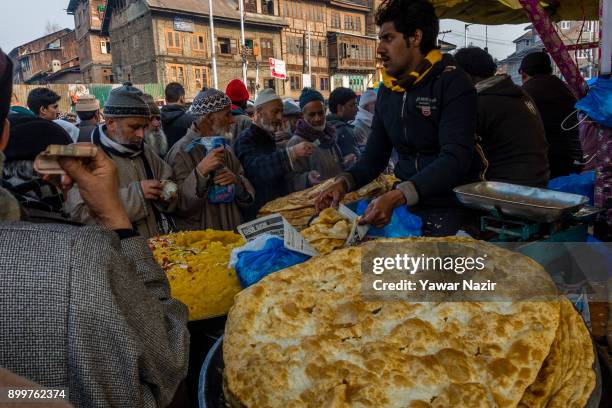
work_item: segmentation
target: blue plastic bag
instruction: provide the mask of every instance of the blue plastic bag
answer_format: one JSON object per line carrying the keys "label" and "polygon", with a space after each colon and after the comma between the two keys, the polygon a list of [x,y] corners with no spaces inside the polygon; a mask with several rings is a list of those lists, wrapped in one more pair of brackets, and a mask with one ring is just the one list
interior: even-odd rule
{"label": "blue plastic bag", "polygon": [[[406,206],[401,206],[394,209],[390,222],[384,228],[377,228],[371,227],[366,236],[373,237],[400,238],[419,236],[422,236],[422,222],[421,218],[409,212]],[[363,215],[370,202],[366,200],[362,200],[357,203],[356,212],[359,215]]]}
{"label": "blue plastic bag", "polygon": [[590,171],[579,174],[573,174],[556,178],[549,181],[548,186],[549,189],[557,191],[582,195],[589,198],[589,204],[593,205],[594,201],[595,175],[595,171]]}
{"label": "blue plastic bag", "polygon": [[283,240],[276,236],[268,234],[264,234],[244,246],[233,251],[230,260],[230,266],[235,268],[240,284],[244,288],[256,283],[268,275],[272,273],[300,263],[304,262],[311,257],[285,248]]}
{"label": "blue plastic bag", "polygon": [[587,114],[589,118],[603,126],[606,127],[612,128],[612,78],[597,77],[591,82],[588,94],[577,102],[575,108]]}
{"label": "blue plastic bag", "polygon": [[[226,203],[232,203],[235,198],[235,185],[233,184],[225,186],[221,186],[214,184],[208,188],[208,201],[213,204]],[[215,136],[211,137],[202,137],[194,143],[204,146],[208,154],[212,150],[222,146],[226,148],[229,144],[226,138],[221,136]],[[212,177],[214,178],[216,172],[213,172]]]}

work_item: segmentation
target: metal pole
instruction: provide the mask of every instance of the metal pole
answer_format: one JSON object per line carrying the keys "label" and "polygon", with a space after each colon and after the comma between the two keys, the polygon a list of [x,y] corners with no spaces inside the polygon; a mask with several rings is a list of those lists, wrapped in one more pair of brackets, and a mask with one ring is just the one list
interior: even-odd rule
{"label": "metal pole", "polygon": [[259,68],[257,60],[256,62],[256,71],[255,88],[255,95],[254,99],[256,98],[258,93],[259,79]]}
{"label": "metal pole", "polygon": [[[312,70],[311,69],[311,34],[309,29],[308,32],[308,70],[310,79],[312,77],[311,74]],[[312,87],[312,82],[311,85]]]}
{"label": "metal pole", "polygon": [[612,3],[609,1],[601,0],[600,5],[600,39],[601,43],[600,48],[599,71],[600,75],[610,74],[612,71]]}
{"label": "metal pole", "polygon": [[485,51],[489,52],[488,51],[488,27],[489,26],[485,25]]}
{"label": "metal pole", "polygon": [[218,81],[216,61],[216,45],[214,29],[213,9],[212,0],[209,0],[209,20],[211,36],[211,55],[213,74],[213,80],[214,88],[218,90]]}
{"label": "metal pole", "polygon": [[242,65],[243,81],[246,85],[247,81],[247,76],[246,53],[246,48],[244,28],[244,9],[243,0],[239,0],[240,24],[241,30],[242,58]]}
{"label": "metal pole", "polygon": [[469,25],[470,24],[465,24],[464,29],[464,47],[467,47],[467,32]]}

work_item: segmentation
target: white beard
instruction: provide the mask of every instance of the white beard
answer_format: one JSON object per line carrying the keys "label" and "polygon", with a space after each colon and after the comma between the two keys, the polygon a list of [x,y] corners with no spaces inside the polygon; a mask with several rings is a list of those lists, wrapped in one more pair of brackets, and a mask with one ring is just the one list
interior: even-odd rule
{"label": "white beard", "polygon": [[311,124],[306,120],[305,120],[307,124],[315,130],[321,132],[322,132],[325,130],[326,126],[326,120],[324,121],[322,125],[318,126],[314,126]]}
{"label": "white beard", "polygon": [[161,128],[159,130],[154,132],[149,130],[146,131],[145,136],[145,143],[151,148],[159,155],[163,157],[167,153],[168,149],[168,145],[167,138],[165,134]]}

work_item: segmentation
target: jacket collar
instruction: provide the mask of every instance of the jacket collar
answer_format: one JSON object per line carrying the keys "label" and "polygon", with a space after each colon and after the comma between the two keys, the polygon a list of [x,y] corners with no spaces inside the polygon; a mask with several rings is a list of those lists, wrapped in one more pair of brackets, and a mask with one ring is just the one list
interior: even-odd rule
{"label": "jacket collar", "polygon": [[424,80],[437,64],[441,62],[443,58],[443,54],[439,50],[435,49],[430,51],[416,68],[416,69],[408,74],[408,79],[406,80],[400,85],[398,80],[388,74],[383,69],[383,83],[386,87],[395,92],[405,92]]}

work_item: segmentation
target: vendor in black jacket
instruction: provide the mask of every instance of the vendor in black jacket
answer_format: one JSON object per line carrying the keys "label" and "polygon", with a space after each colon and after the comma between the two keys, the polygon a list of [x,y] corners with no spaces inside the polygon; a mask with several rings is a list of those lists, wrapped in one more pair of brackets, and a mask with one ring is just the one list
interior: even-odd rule
{"label": "vendor in black jacket", "polygon": [[[373,200],[361,221],[379,227],[389,223],[394,208],[403,205],[418,206],[410,209],[422,216],[426,224],[430,221],[428,210],[432,208],[451,208],[435,215],[437,224],[443,225],[458,224],[452,220],[452,207],[456,205],[451,189],[470,180],[468,176],[474,152],[476,105],[476,92],[466,74],[455,66],[451,56],[441,54],[436,45],[439,28],[439,21],[430,2],[426,0],[388,0],[379,7],[375,22],[380,26],[378,51],[385,67],[384,84],[379,91],[371,133],[364,152],[357,163],[337,178],[336,182],[317,197],[316,206],[320,209],[337,204],[347,192],[359,188],[375,179],[386,168],[393,148],[398,151],[399,161],[395,168],[395,175],[402,180],[395,189]],[[442,235],[453,232],[448,230],[431,234]]]}

